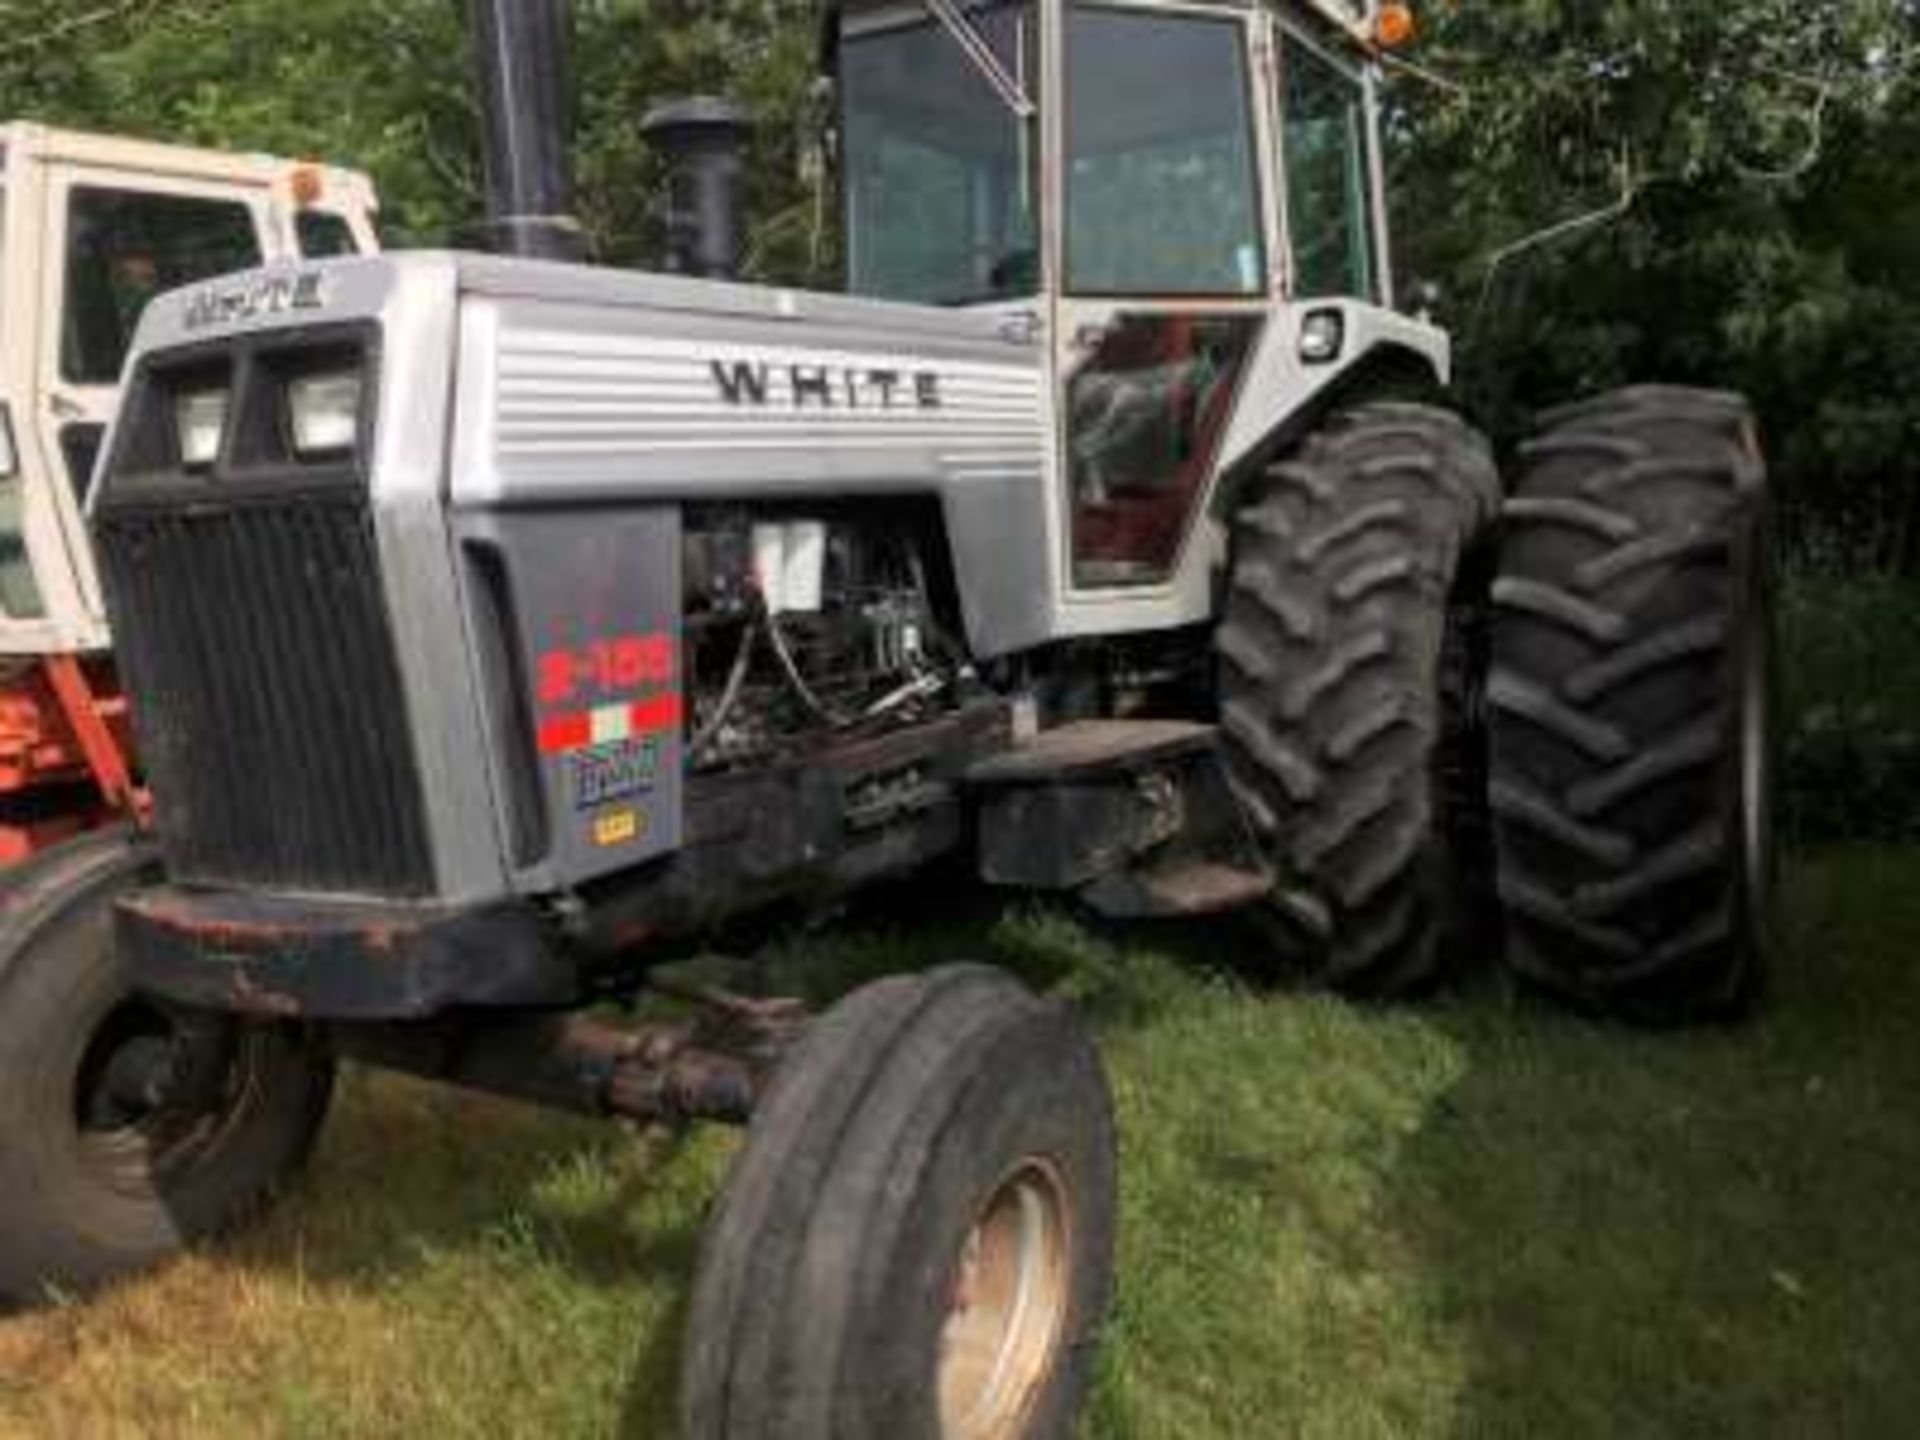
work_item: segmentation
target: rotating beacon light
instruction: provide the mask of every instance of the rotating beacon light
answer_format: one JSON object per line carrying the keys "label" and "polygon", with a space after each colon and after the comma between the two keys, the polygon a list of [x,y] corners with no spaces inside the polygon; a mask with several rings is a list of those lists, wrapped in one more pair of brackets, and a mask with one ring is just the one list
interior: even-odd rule
{"label": "rotating beacon light", "polygon": [[1383,3],[1376,8],[1371,23],[1369,37],[1375,46],[1386,51],[1401,49],[1409,45],[1417,38],[1418,25],[1412,6],[1404,3]]}

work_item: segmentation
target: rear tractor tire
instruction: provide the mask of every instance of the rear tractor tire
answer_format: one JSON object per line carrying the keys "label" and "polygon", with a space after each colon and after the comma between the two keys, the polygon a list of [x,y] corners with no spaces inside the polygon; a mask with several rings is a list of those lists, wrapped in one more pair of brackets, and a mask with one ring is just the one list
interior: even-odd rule
{"label": "rear tractor tire", "polygon": [[1278,877],[1274,903],[1284,941],[1330,986],[1361,998],[1394,998],[1422,992],[1443,977],[1458,938],[1472,929],[1461,898],[1471,893],[1472,867],[1464,851],[1479,800],[1478,740],[1466,691],[1479,668],[1468,654],[1484,616],[1491,528],[1499,507],[1499,479],[1487,442],[1454,415],[1424,405],[1381,403],[1342,414],[1269,472],[1234,522],[1231,594],[1214,642],[1220,662],[1221,740],[1233,786]]}
{"label": "rear tractor tire", "polygon": [[333,1065],[296,1031],[173,1009],[130,992],[113,944],[113,902],[155,872],[153,851],[123,831],[106,831],[48,852],[8,874],[0,888],[0,1308],[89,1289],[148,1265],[249,1216],[308,1153],[328,1106]]}
{"label": "rear tractor tire", "polygon": [[1067,1436],[1089,1377],[1094,1343],[1108,1301],[1116,1210],[1114,1137],[1109,1093],[1094,1050],[1075,1018],[988,968],[958,967],[868,986],[822,1018],[780,1069],[753,1123],[703,1247],[688,1324],[682,1398],[683,1432],[691,1440],[1043,1440]]}
{"label": "rear tractor tire", "polygon": [[1749,1003],[1763,979],[1772,880],[1769,553],[1766,479],[1750,411],[1737,396],[1643,386],[1551,414],[1543,437],[1523,448],[1521,477],[1507,506],[1489,699],[1496,843],[1511,962],[1518,972],[1588,1009],[1641,1023],[1672,1024],[1732,1016]]}

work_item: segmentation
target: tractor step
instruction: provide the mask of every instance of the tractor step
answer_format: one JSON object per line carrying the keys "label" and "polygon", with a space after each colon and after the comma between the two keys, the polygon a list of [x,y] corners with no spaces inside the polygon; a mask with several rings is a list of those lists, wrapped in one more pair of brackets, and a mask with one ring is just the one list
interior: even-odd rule
{"label": "tractor step", "polygon": [[1095,911],[1117,918],[1180,918],[1237,909],[1271,894],[1275,880],[1248,841],[1248,831],[1220,767],[1216,727],[1191,722],[1094,720],[1068,724],[1042,733],[1027,744],[972,767],[965,776],[977,802],[981,875],[990,885],[1077,892]]}
{"label": "tractor step", "polygon": [[1152,768],[1213,751],[1217,728],[1192,722],[1157,720],[1091,720],[1071,723],[1045,731],[1022,746],[973,766],[965,777],[970,785],[990,787],[1072,782]]}

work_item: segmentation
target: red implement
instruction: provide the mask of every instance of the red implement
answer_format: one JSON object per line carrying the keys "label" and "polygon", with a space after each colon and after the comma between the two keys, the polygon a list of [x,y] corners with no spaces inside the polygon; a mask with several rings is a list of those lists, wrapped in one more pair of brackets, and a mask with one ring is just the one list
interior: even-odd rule
{"label": "red implement", "polygon": [[109,660],[62,655],[23,662],[0,672],[0,866],[14,864],[58,842],[128,814],[144,815],[147,797],[135,777],[126,701]]}

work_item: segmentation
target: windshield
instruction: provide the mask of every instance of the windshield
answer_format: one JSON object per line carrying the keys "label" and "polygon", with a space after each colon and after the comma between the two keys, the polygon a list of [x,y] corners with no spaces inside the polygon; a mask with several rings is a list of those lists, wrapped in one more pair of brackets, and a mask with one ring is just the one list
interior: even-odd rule
{"label": "windshield", "polygon": [[296,218],[297,236],[301,255],[308,259],[322,259],[358,255],[359,247],[347,217],[333,212],[306,209],[299,212]]}
{"label": "windshield", "polygon": [[[896,21],[850,31],[841,50],[848,285],[851,293],[930,304],[961,305],[1032,295],[1040,287],[1034,125],[1020,117],[951,34],[915,7]],[[1002,69],[1031,97],[1038,86],[1031,3],[992,3],[966,6],[964,16],[999,59]]]}

